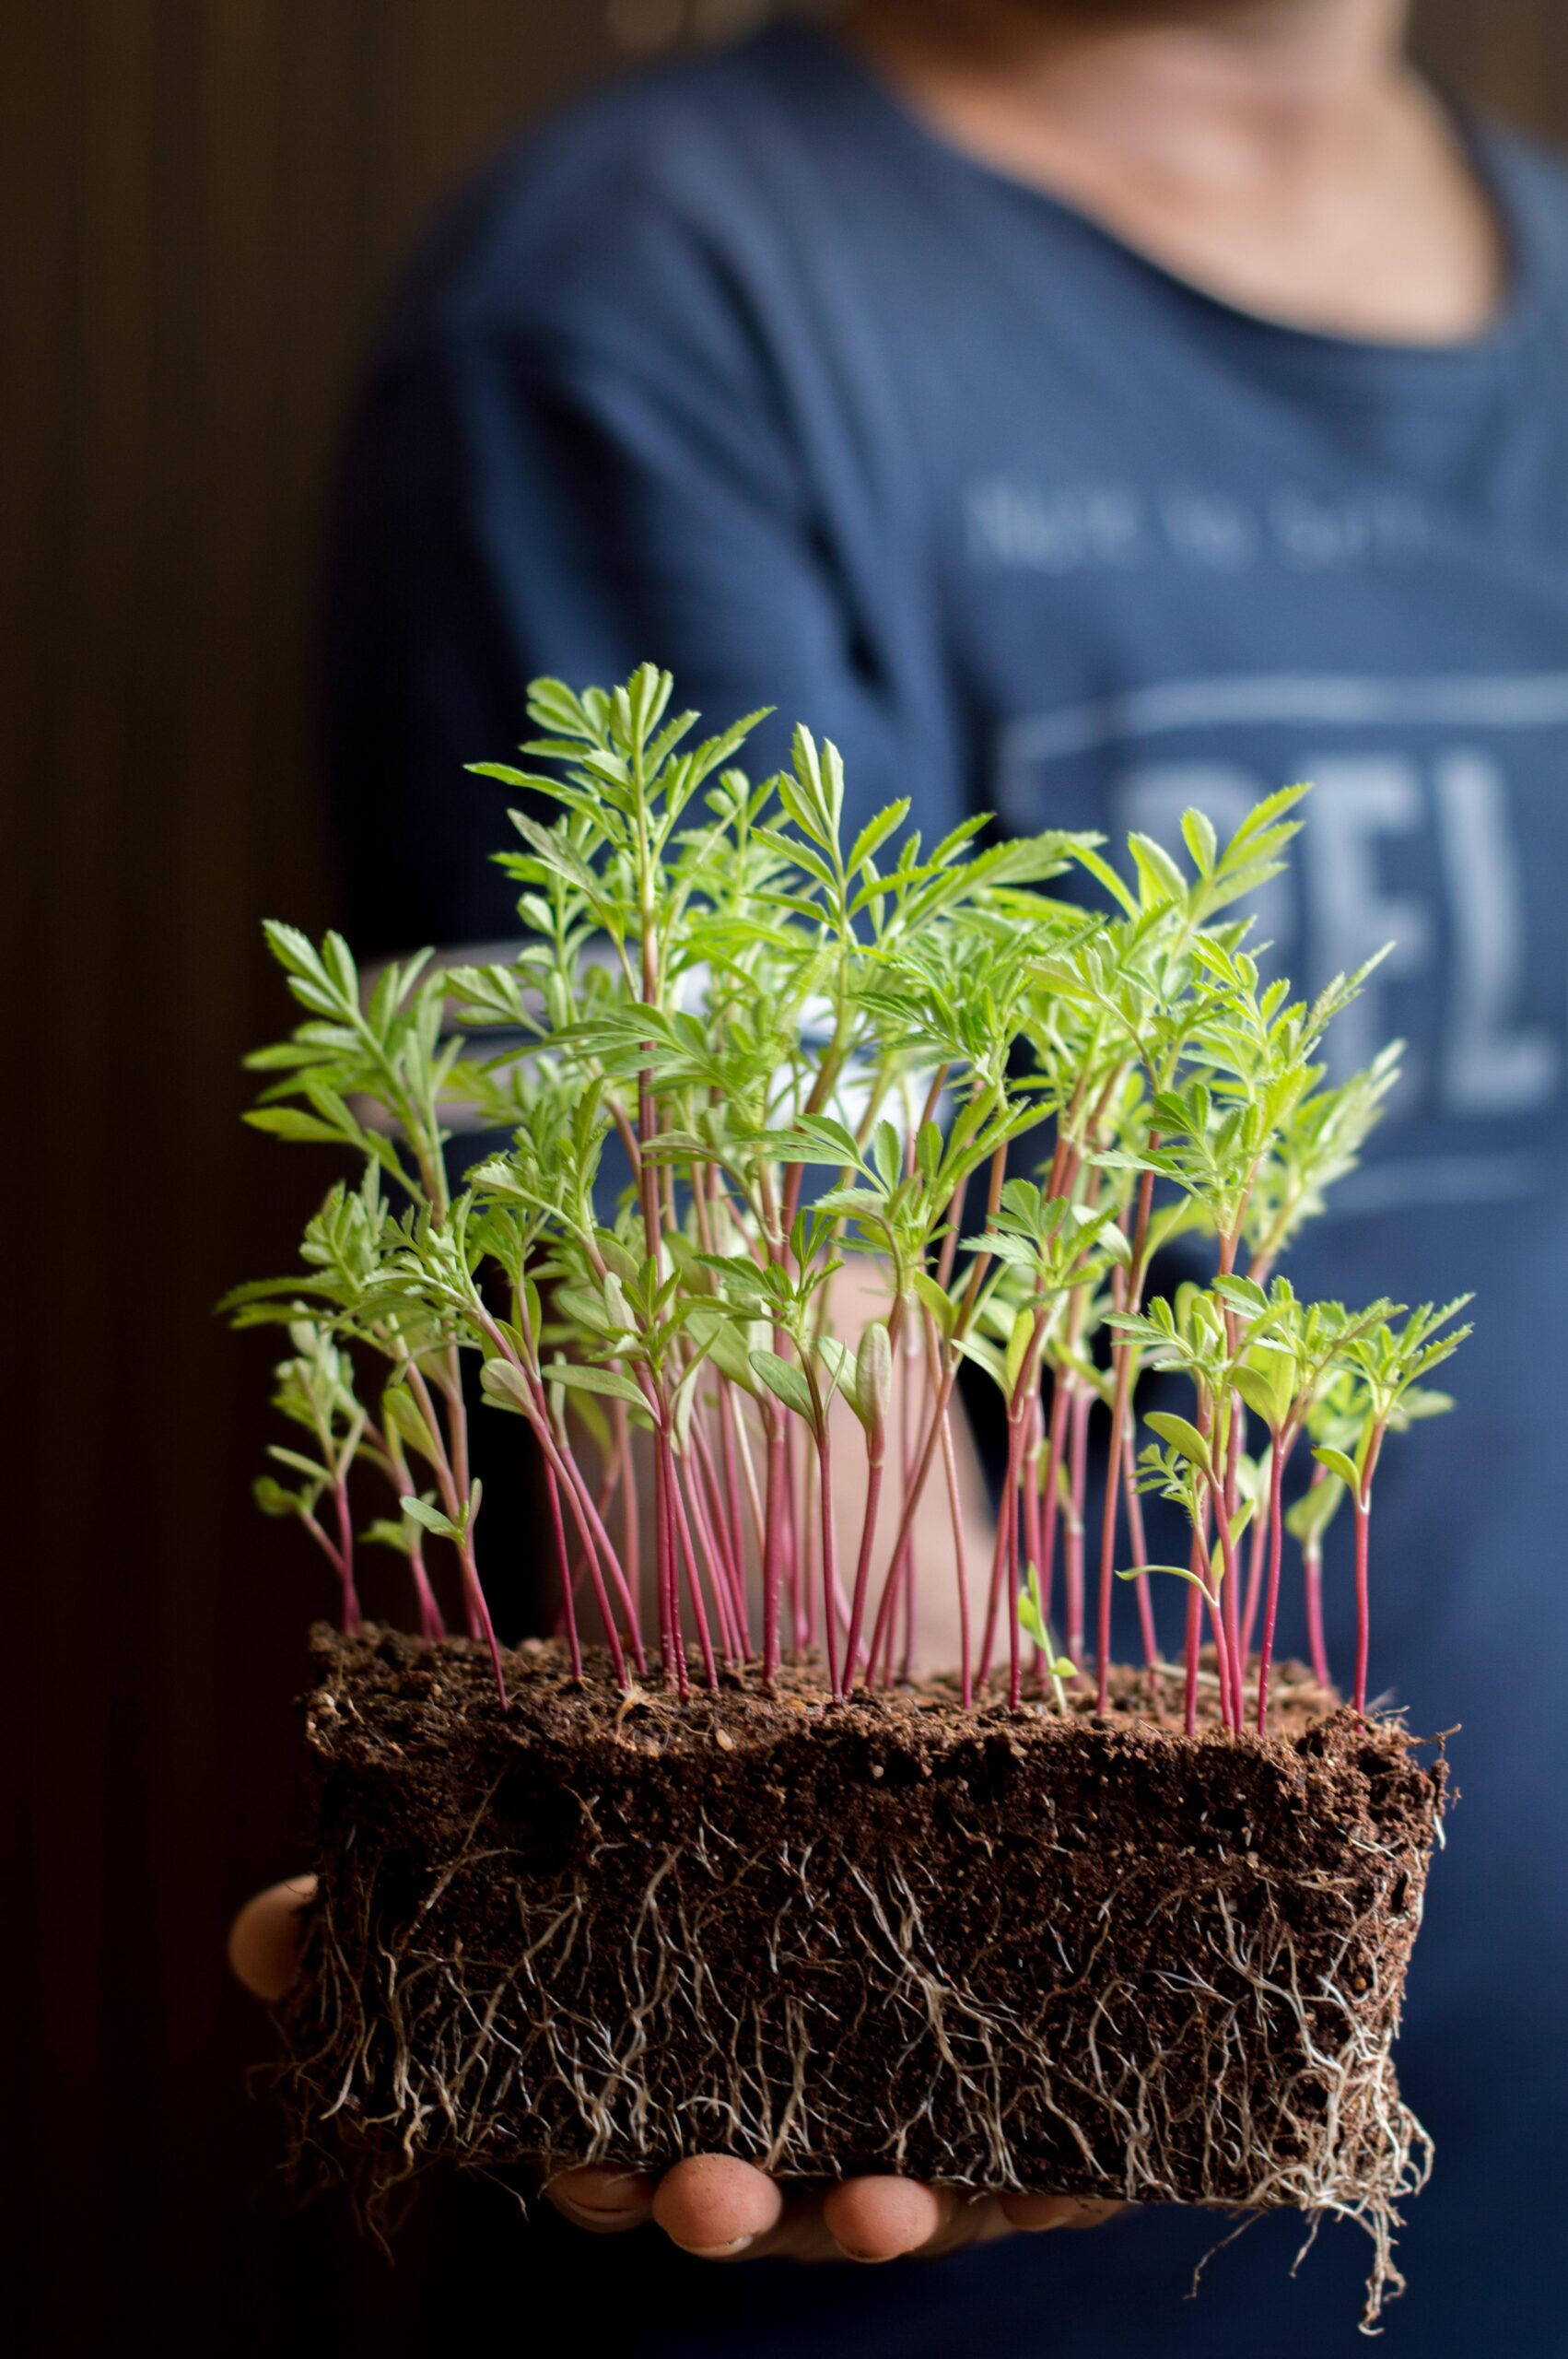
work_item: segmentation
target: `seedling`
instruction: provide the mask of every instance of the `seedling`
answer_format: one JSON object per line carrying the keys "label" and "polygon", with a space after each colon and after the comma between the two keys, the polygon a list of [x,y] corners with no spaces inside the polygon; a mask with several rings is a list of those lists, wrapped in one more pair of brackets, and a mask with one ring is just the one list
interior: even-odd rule
{"label": "seedling", "polygon": [[[1267,1729],[1285,1532],[1301,1539],[1315,1664],[1322,1676],[1323,1538],[1341,1494],[1352,1498],[1360,1632],[1353,1694],[1366,1706],[1371,1492],[1387,1435],[1441,1404],[1418,1383],[1462,1339],[1446,1312],[1301,1303],[1276,1264],[1356,1156],[1398,1074],[1396,1047],[1348,1082],[1328,1084],[1321,1044],[1367,969],[1304,1002],[1262,968],[1244,904],[1281,867],[1305,789],[1272,794],[1223,843],[1202,813],[1185,815],[1180,853],[1134,834],[1118,867],[1095,836],[1060,831],[983,848],[978,819],[928,850],[901,802],[851,827],[839,755],[798,729],[790,770],[755,785],[735,764],[756,714],[706,740],[647,665],[614,692],[535,682],[528,769],[478,766],[519,795],[509,871],[525,939],[513,959],[438,971],[427,954],[386,968],[368,991],[342,938],[266,929],[305,1021],[250,1063],[267,1078],[255,1125],[357,1158],[307,1228],[300,1271],[229,1297],[239,1321],[283,1320],[293,1343],[277,1402],[315,1448],[275,1451],[300,1486],[267,1478],[262,1504],[298,1518],[337,1571],[345,1627],[356,1627],[355,1523],[380,1481],[383,1498],[357,1532],[404,1554],[424,1637],[442,1627],[426,1543],[456,1557],[466,1625],[496,1649],[480,1572],[462,1360],[477,1359],[483,1398],[521,1420],[543,1462],[565,1638],[578,1676],[596,1632],[623,1690],[657,1665],[680,1696],[748,1662],[772,1685],[788,1653],[817,1649],[834,1701],[905,1675],[933,1543],[919,1511],[940,1463],[948,1493],[965,1706],[988,1698],[1000,1644],[1012,1709],[1029,1688],[1065,1708],[1063,1660],[1092,1661],[1096,1708],[1109,1709],[1114,1580],[1136,1581],[1146,1662],[1164,1667],[1148,1577],[1173,1570],[1192,1587],[1184,1643],[1190,1731],[1206,1619],[1226,1724]],[[984,1609],[970,1594],[954,1460],[953,1398],[963,1362],[982,1367],[1002,1396],[1008,1449]],[[1144,1562],[1140,1489],[1179,1502],[1193,1533],[1186,1567]],[[1140,1378],[1176,1371],[1193,1387],[1190,1416],[1158,1409],[1134,1480]],[[885,1272],[886,1314],[847,1328],[834,1281],[852,1259]],[[450,1113],[462,1104],[498,1142],[454,1182]],[[1146,1300],[1155,1256],[1173,1245],[1211,1280]],[[1095,1440],[1105,1445],[1092,1647],[1085,1623]],[[846,1543],[838,1494],[848,1452],[863,1457],[864,1515]],[[1285,1491],[1304,1433],[1325,1479],[1293,1505]],[[652,1458],[652,1531],[637,1510],[634,1449]],[[1060,1558],[1066,1657],[1046,1638]],[[752,1557],[760,1557],[760,1645],[754,1659]]]}

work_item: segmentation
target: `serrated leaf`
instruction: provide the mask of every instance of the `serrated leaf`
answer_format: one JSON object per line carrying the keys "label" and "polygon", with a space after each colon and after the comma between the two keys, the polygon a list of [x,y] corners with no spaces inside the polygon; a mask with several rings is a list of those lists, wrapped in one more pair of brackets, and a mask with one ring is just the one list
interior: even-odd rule
{"label": "serrated leaf", "polygon": [[1182,816],[1181,829],[1183,839],[1199,874],[1206,878],[1211,874],[1215,864],[1218,848],[1216,831],[1207,816],[1196,808],[1188,808]]}

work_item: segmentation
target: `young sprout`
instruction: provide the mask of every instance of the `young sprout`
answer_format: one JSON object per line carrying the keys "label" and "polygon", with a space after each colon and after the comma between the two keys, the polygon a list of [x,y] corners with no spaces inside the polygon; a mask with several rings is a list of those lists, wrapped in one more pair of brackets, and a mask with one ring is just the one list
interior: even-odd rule
{"label": "young sprout", "polygon": [[1017,1601],[1017,1618],[1026,1634],[1039,1649],[1059,1710],[1065,1714],[1068,1708],[1064,1680],[1077,1677],[1075,1667],[1070,1656],[1058,1653],[1044,1610],[1039,1574],[1036,1564],[1028,1565],[1026,1583]]}
{"label": "young sprout", "polygon": [[1352,1384],[1349,1412],[1358,1431],[1352,1450],[1320,1443],[1313,1453],[1318,1463],[1346,1485],[1354,1517],[1357,1639],[1353,1697],[1355,1710],[1365,1714],[1370,1642],[1369,1540],[1374,1485],[1387,1433],[1450,1407],[1447,1396],[1422,1392],[1420,1380],[1446,1361],[1473,1330],[1469,1323],[1456,1329],[1451,1323],[1472,1298],[1467,1294],[1438,1309],[1428,1303],[1409,1314],[1401,1327],[1386,1317],[1350,1342],[1344,1356]]}

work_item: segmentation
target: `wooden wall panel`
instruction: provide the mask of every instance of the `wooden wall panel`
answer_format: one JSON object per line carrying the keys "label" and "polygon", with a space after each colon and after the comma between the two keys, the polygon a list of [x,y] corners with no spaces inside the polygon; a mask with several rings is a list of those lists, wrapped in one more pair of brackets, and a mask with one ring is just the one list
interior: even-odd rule
{"label": "wooden wall panel", "polygon": [[[19,2348],[96,2352],[153,2314],[241,2350],[270,2348],[290,2307],[316,2321],[302,2348],[355,2304],[355,2346],[402,2353],[429,2337],[417,2242],[395,2279],[345,2246],[337,2223],[288,2224],[253,2204],[273,2129],[243,2103],[241,2068],[263,2040],[218,1962],[226,1914],[248,1887],[289,1865],[297,1804],[289,1696],[298,1684],[310,1570],[248,1511],[266,1352],[232,1345],[207,1309],[227,1282],[276,1262],[290,1247],[299,1178],[239,1126],[239,1053],[279,1015],[255,931],[263,910],[319,922],[330,909],[311,753],[309,658],[321,492],[346,389],[396,258],[439,196],[517,122],[618,59],[611,22],[637,36],[683,17],[658,0],[6,0],[0,114],[0,774],[6,816],[4,1173],[15,1218],[6,1284],[11,1662],[8,1892],[26,1895],[0,1948],[17,2189],[0,2213],[22,2240],[40,2308]],[[1425,49],[1452,80],[1540,129],[1568,133],[1568,29],[1556,0],[1428,0]],[[752,13],[745,0],[688,0],[684,20],[710,31]]]}

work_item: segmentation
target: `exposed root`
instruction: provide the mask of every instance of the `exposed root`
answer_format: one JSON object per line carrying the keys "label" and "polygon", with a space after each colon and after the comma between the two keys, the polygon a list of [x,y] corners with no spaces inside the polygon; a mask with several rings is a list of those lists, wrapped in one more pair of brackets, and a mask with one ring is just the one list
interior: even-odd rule
{"label": "exposed root", "polygon": [[[1387,1943],[1391,1859],[1326,1913],[1322,1871],[1296,1879],[1231,1856],[1198,1864],[1178,1887],[1136,1855],[1090,1921],[1062,1917],[1048,1988],[1018,1972],[1015,1905],[1005,1877],[973,1882],[957,1938],[950,1893],[910,1850],[855,1860],[772,1837],[753,1848],[700,1814],[662,1849],[597,1820],[587,1803],[588,1846],[549,1873],[484,1839],[486,1810],[422,1885],[407,1859],[345,1854],[329,1866],[309,1934],[308,1971],[284,2024],[291,2052],[283,2076],[301,2156],[350,2178],[378,2228],[415,2175],[437,2161],[488,2172],[522,2165],[534,2184],[578,2162],[657,2163],[714,2146],[790,2177],[838,2177],[848,2165],[892,2167],[972,2189],[1027,2189],[1252,2211],[1284,2208],[1356,2222],[1372,2240],[1365,2327],[1403,2284],[1391,2255],[1399,2206],[1428,2177],[1431,2141],[1398,2096],[1391,2057],[1405,1954]],[[866,2120],[867,2053],[882,2058],[883,2113]],[[736,1923],[764,1928],[752,1954],[736,1955]],[[484,1950],[451,1929],[485,1927]]]}

